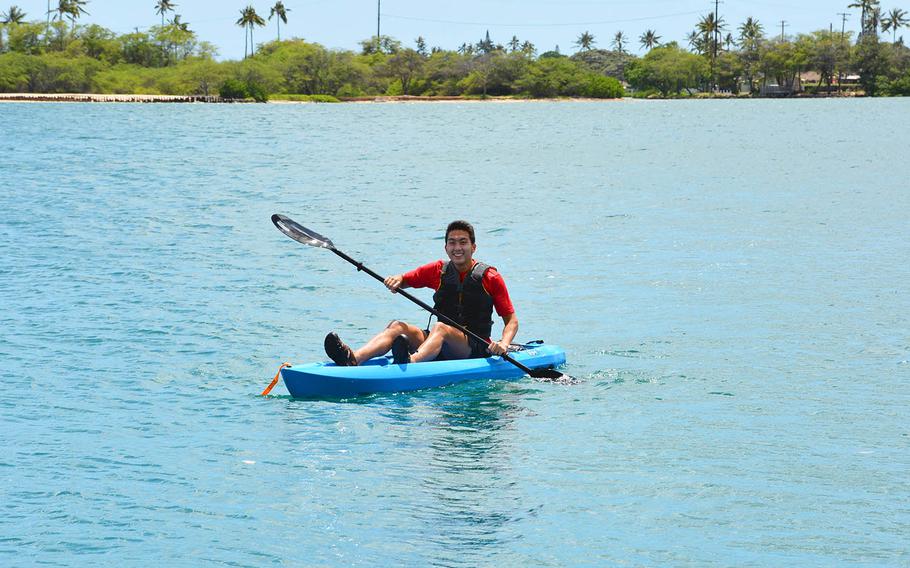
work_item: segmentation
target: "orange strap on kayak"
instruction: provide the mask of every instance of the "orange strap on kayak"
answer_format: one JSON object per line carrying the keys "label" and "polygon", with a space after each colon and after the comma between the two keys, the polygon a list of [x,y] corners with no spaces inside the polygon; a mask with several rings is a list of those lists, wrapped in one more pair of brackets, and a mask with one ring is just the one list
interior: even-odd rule
{"label": "orange strap on kayak", "polygon": [[269,385],[265,389],[261,394],[263,396],[268,395],[270,392],[278,382],[281,374],[281,370],[286,367],[290,367],[292,366],[289,362],[285,362],[279,367],[278,371],[273,379]]}

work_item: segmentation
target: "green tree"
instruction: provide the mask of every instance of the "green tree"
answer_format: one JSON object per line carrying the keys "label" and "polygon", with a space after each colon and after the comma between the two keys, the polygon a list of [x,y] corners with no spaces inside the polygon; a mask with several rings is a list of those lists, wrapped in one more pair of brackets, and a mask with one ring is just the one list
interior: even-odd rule
{"label": "green tree", "polygon": [[661,37],[657,35],[654,30],[649,29],[641,35],[639,39],[640,44],[642,48],[649,50],[649,51],[655,47],[660,45],[660,41]]}
{"label": "green tree", "polygon": [[896,44],[896,34],[899,29],[910,24],[910,20],[907,19],[907,12],[899,8],[893,8],[881,19],[882,31],[886,33],[890,30],[892,33],[892,42]]}
{"label": "green tree", "polygon": [[755,76],[758,70],[760,61],[760,51],[762,43],[764,40],[764,30],[762,24],[757,20],[749,16],[746,21],[738,28],[739,34],[739,45],[740,47],[739,56],[742,62],[744,77],[748,83],[750,92],[755,94],[756,90]]}
{"label": "green tree", "polygon": [[867,96],[876,96],[878,93],[880,80],[886,73],[888,69],[888,62],[885,51],[876,34],[867,31],[857,42],[854,52],[852,64],[860,76],[860,82]]}
{"label": "green tree", "polygon": [[861,37],[870,33],[875,34],[878,24],[876,12],[879,8],[879,0],[856,0],[847,6],[850,8],[857,8],[861,9],[860,33],[859,36]]}
{"label": "green tree", "polygon": [[425,40],[422,36],[418,36],[415,41],[416,52],[422,56],[428,55],[427,50],[427,45]]}
{"label": "green tree", "polygon": [[738,93],[740,82],[744,76],[744,66],[742,61],[735,53],[726,51],[718,54],[715,70],[718,89],[734,93]]}
{"label": "green tree", "polygon": [[484,38],[479,41],[476,45],[476,51],[482,54],[488,54],[494,51],[495,45],[491,39],[490,35],[489,30],[487,30]]}
{"label": "green tree", "polygon": [[711,59],[711,72],[713,87],[716,87],[717,81],[716,72],[716,62],[719,43],[719,35],[726,27],[723,19],[718,17],[713,11],[707,15],[702,17],[698,23],[696,29],[701,38],[703,49],[703,53],[710,55]]}
{"label": "green tree", "polygon": [[599,74],[612,77],[620,80],[624,80],[624,69],[635,57],[627,53],[602,49],[593,49],[589,51],[581,51],[576,53],[571,56],[572,60],[584,65],[588,69]]}
{"label": "green tree", "polygon": [[18,26],[22,23],[25,17],[25,13],[14,4],[7,12],[0,13],[0,40],[0,52],[4,52],[4,46],[3,35],[5,29],[14,25]]}
{"label": "green tree", "polygon": [[796,81],[800,70],[806,68],[808,61],[808,54],[799,49],[797,45],[789,41],[776,40],[764,44],[762,49],[760,67],[766,83],[770,79],[774,79],[780,88],[792,93],[796,88]]}
{"label": "green tree", "polygon": [[34,23],[25,22],[6,26],[7,36],[7,46],[10,51],[19,53],[32,55],[42,53],[44,46],[44,42],[43,38],[45,26],[36,22]]}
{"label": "green tree", "polygon": [[276,20],[277,30],[277,38],[280,42],[280,23],[283,22],[287,25],[287,12],[292,11],[288,8],[286,8],[281,0],[277,0],[274,6],[271,7],[270,11],[269,20],[277,16]]}
{"label": "green tree", "polygon": [[594,36],[587,31],[586,31],[579,35],[579,36],[575,43],[575,44],[580,50],[587,51],[591,50],[593,46],[596,42]]}
{"label": "green tree", "polygon": [[404,49],[389,57],[387,64],[388,71],[394,78],[399,79],[403,95],[411,95],[412,80],[421,73],[424,63],[424,58],[416,51],[412,49]]}
{"label": "green tree", "polygon": [[511,39],[507,44],[509,48],[512,53],[519,51],[521,46],[521,43],[519,39],[516,35],[513,35]]}
{"label": "green tree", "polygon": [[165,16],[167,12],[175,11],[176,4],[175,4],[169,0],[156,0],[155,12],[161,16],[161,26],[163,27],[165,24]]}
{"label": "green tree", "polygon": [[63,13],[61,14],[61,18],[65,15],[70,20],[72,29],[75,30],[75,26],[76,20],[80,18],[83,14],[88,15],[89,13],[85,10],[84,6],[88,4],[88,0],[60,0],[58,10],[63,7]]}
{"label": "green tree", "polygon": [[401,42],[387,35],[383,35],[378,38],[375,35],[368,39],[360,41],[362,55],[385,54],[393,54],[400,50],[402,46]]}
{"label": "green tree", "polygon": [[611,42],[611,46],[616,51],[621,54],[626,53],[625,46],[627,42],[625,34],[621,31],[617,31],[613,38]]}
{"label": "green tree", "polygon": [[548,57],[539,59],[530,63],[526,73],[516,82],[516,86],[520,92],[536,98],[563,96],[579,96],[590,74],[581,64],[566,57]]}
{"label": "green tree", "polygon": [[630,62],[627,74],[627,79],[632,86],[639,90],[655,90],[665,97],[671,94],[681,94],[683,90],[690,90],[695,88],[704,81],[708,74],[708,64],[703,57],[688,52],[679,47],[676,41],[653,49],[641,59]]}
{"label": "green tree", "polygon": [[91,24],[84,29],[80,35],[79,40],[85,55],[104,62],[110,65],[118,63],[122,60],[122,48],[116,34],[110,30],[96,24]]}
{"label": "green tree", "polygon": [[188,23],[182,22],[180,14],[175,14],[174,18],[166,23],[163,27],[153,27],[152,30],[156,39],[165,49],[167,61],[184,59],[190,55],[196,48],[196,35],[188,27]]}
{"label": "green tree", "polygon": [[844,67],[848,61],[848,51],[840,38],[840,33],[834,33],[828,30],[821,30],[813,33],[800,35],[797,40],[797,50],[808,57],[806,63],[810,69],[819,72],[820,80],[816,93],[821,87],[823,82],[827,87],[829,93],[833,85],[833,79],[838,70]]}
{"label": "green tree", "polygon": [[0,18],[2,18],[2,24],[17,25],[23,23],[26,15],[18,6],[12,5],[7,12],[0,13]]}
{"label": "green tree", "polygon": [[241,17],[236,21],[236,25],[245,28],[245,48],[244,59],[246,59],[248,50],[251,57],[255,53],[255,46],[253,38],[253,31],[256,26],[263,27],[266,22],[256,11],[252,5],[249,5],[240,11]]}
{"label": "green tree", "polygon": [[709,50],[709,45],[704,36],[704,35],[697,30],[690,31],[686,37],[688,44],[693,51],[698,54],[706,54]]}

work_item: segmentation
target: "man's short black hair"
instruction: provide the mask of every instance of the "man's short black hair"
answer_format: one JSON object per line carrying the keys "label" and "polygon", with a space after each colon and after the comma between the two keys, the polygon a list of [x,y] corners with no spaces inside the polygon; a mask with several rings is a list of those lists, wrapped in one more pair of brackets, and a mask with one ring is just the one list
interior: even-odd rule
{"label": "man's short black hair", "polygon": [[448,224],[445,235],[445,240],[447,241],[450,232],[457,230],[464,231],[468,233],[472,244],[476,244],[475,237],[475,232],[473,226],[468,221],[462,220],[456,220]]}

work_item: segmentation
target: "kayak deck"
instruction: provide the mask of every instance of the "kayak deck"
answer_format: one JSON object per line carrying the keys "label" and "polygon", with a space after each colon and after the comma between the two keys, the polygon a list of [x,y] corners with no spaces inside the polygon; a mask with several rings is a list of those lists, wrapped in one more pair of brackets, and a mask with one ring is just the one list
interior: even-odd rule
{"label": "kayak deck", "polygon": [[[488,379],[517,379],[525,376],[522,370],[499,357],[426,362],[395,365],[389,356],[379,356],[354,367],[338,366],[330,362],[313,363],[281,369],[281,374],[288,391],[295,398],[335,397],[344,398],[376,393],[406,391],[438,387],[471,380]],[[556,345],[540,344],[509,353],[512,358],[532,369],[554,368],[565,363],[566,359],[564,350]]]}

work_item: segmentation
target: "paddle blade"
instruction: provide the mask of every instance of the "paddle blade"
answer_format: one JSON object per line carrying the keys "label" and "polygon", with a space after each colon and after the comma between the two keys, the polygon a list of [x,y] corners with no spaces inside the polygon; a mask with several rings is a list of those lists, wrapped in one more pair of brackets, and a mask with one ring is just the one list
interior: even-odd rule
{"label": "paddle blade", "polygon": [[283,215],[277,214],[271,216],[272,223],[283,233],[294,240],[306,245],[330,249],[335,249],[331,240],[303,226],[289,218]]}
{"label": "paddle blade", "polygon": [[564,384],[577,384],[578,382],[575,378],[564,374],[557,370],[553,369],[535,369],[529,374],[532,378]]}

